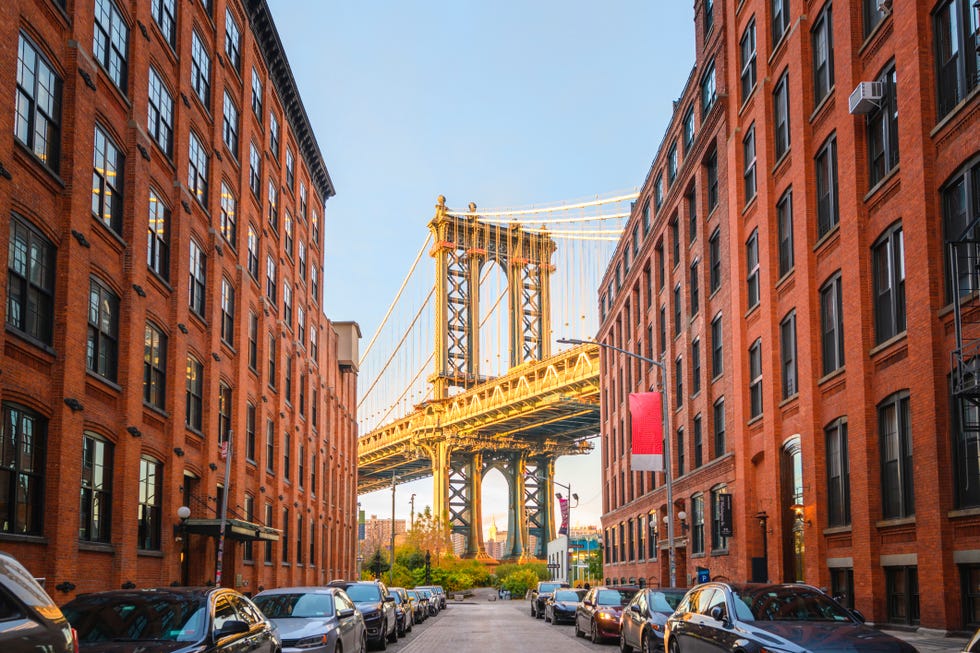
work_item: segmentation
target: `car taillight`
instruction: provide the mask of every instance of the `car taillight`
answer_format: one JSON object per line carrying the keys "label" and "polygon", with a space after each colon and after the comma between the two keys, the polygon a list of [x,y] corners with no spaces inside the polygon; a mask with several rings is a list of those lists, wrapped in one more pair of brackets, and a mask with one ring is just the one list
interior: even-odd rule
{"label": "car taillight", "polygon": [[71,634],[73,646],[74,653],[79,653],[79,642],[77,632],[73,626],[71,629]]}

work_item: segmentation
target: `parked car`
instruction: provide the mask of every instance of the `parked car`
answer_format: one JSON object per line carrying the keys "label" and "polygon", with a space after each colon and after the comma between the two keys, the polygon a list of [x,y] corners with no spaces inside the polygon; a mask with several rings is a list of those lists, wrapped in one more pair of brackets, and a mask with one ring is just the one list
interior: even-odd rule
{"label": "parked car", "polygon": [[980,653],[980,629],[978,629],[961,653]]}
{"label": "parked car", "polygon": [[865,625],[852,613],[815,587],[801,584],[745,584],[710,582],[691,589],[668,620],[665,640],[669,653],[704,653],[741,650],[750,651],[767,650],[794,653],[841,651],[860,651],[864,653],[915,653],[916,649],[908,643]]}
{"label": "parked car", "polygon": [[253,601],[266,617],[277,627],[283,652],[330,653],[339,650],[357,652],[365,650],[367,637],[366,628],[362,616],[344,590],[334,587],[288,587],[264,591],[255,596]]}
{"label": "parked car", "polygon": [[369,642],[381,650],[385,650],[388,643],[396,643],[398,636],[394,600],[387,588],[381,581],[331,581],[330,586],[339,587],[345,591],[363,616]]}
{"label": "parked car", "polygon": [[414,607],[411,599],[404,588],[389,588],[389,591],[395,600],[396,616],[398,635],[403,638],[407,633],[411,631],[414,624]]}
{"label": "parked car", "polygon": [[619,639],[620,629],[620,619],[624,606],[629,603],[639,588],[630,586],[599,586],[590,589],[576,610],[575,625],[575,635],[583,638],[587,633],[593,643],[600,643],[608,638]]}
{"label": "parked car", "polygon": [[530,594],[531,610],[531,616],[535,618],[544,618],[545,602],[549,596],[553,594],[555,590],[568,587],[568,583],[551,581],[540,581],[536,588],[532,589]]}
{"label": "parked car", "polygon": [[577,608],[587,591],[583,589],[569,589],[564,588],[556,590],[546,601],[545,604],[544,617],[545,621],[556,625],[563,622],[573,623],[575,619],[575,613]]}
{"label": "parked car", "polygon": [[76,635],[62,612],[25,567],[7,553],[0,552],[0,649],[6,653],[33,653],[38,650],[50,653],[74,653],[76,649]]}
{"label": "parked car", "polygon": [[631,653],[635,648],[644,653],[664,650],[664,635],[667,619],[675,610],[687,592],[687,588],[646,588],[638,590],[631,601],[625,606],[620,621],[620,648],[623,653]]}
{"label": "parked car", "polygon": [[429,606],[429,600],[422,591],[412,589],[406,591],[414,601],[415,615],[415,623],[420,623],[424,621],[428,618]]}
{"label": "parked car", "polygon": [[277,653],[281,650],[281,643],[274,626],[248,598],[229,588],[169,588],[134,590],[115,590],[80,595],[62,607],[63,612],[78,634],[80,653],[131,653],[135,648],[170,653],[224,652]]}
{"label": "parked car", "polygon": [[417,586],[416,589],[426,589],[431,591],[437,600],[439,609],[442,610],[446,608],[447,602],[446,594],[441,585],[427,585],[423,586]]}
{"label": "parked car", "polygon": [[426,599],[428,610],[428,616],[436,616],[439,612],[439,602],[437,598],[430,589],[416,588],[416,592],[421,594]]}

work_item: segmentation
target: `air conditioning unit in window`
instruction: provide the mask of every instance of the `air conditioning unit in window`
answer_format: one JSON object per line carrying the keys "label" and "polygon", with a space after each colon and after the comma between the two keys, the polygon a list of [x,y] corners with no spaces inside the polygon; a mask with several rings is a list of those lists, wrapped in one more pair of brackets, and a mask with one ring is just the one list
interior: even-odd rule
{"label": "air conditioning unit in window", "polygon": [[879,106],[885,92],[885,86],[884,82],[860,82],[855,89],[849,96],[849,112],[852,114],[867,114],[874,110]]}
{"label": "air conditioning unit in window", "polygon": [[892,8],[892,0],[876,0],[876,4],[878,11],[883,13],[887,15],[891,12]]}

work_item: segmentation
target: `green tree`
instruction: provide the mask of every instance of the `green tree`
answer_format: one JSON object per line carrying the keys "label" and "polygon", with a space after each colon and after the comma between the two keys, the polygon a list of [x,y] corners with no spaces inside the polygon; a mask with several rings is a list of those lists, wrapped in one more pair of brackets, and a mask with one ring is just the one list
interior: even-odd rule
{"label": "green tree", "polygon": [[602,550],[595,551],[590,554],[587,560],[589,578],[601,579],[603,576],[603,569]]}
{"label": "green tree", "polygon": [[502,581],[502,588],[510,592],[511,596],[515,598],[523,598],[529,588],[536,586],[539,579],[538,575],[531,569],[521,569],[515,571],[507,576]]}
{"label": "green tree", "polygon": [[421,512],[416,515],[413,526],[407,534],[407,543],[418,549],[423,554],[427,551],[431,552],[433,567],[446,555],[452,557],[452,547],[450,539],[450,530],[448,524],[443,523],[432,511],[427,505]]}
{"label": "green tree", "polygon": [[380,549],[377,549],[373,555],[372,555],[366,568],[372,574],[375,579],[380,579],[381,576],[390,569],[391,565],[386,560]]}

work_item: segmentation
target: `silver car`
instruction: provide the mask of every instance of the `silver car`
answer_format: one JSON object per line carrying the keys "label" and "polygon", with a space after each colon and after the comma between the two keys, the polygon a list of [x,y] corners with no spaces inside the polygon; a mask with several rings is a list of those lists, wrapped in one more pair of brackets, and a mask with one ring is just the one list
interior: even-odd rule
{"label": "silver car", "polygon": [[363,618],[343,589],[332,587],[288,587],[264,591],[255,596],[253,601],[265,615],[276,625],[284,653],[293,651],[307,653],[333,653],[340,650],[350,653],[362,653],[366,651],[367,635]]}

